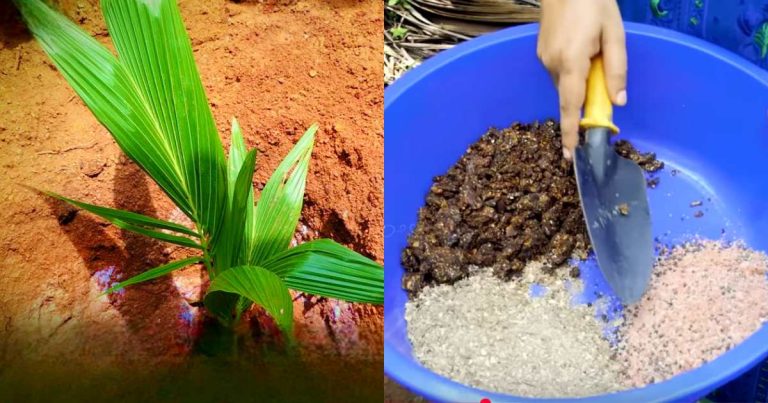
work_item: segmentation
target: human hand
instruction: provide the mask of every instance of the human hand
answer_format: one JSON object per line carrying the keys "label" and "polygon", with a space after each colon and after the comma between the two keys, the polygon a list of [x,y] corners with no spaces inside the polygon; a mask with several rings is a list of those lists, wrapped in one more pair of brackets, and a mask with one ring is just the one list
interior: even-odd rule
{"label": "human hand", "polygon": [[611,100],[615,105],[622,106],[627,103],[626,84],[627,58],[626,54],[625,35],[620,13],[616,0],[541,0],[542,14],[537,46],[537,55],[551,75],[559,93],[560,115],[563,149],[563,154],[566,159],[571,159],[575,148],[578,144],[579,121],[585,98],[586,83],[592,57],[602,52],[606,82]]}

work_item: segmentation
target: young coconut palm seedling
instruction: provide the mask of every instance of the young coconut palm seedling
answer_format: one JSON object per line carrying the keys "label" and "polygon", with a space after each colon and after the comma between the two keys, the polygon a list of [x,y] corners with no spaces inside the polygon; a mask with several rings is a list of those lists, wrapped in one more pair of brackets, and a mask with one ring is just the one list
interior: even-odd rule
{"label": "young coconut palm seedling", "polygon": [[102,0],[101,6],[118,57],[61,14],[39,0],[14,0],[30,30],[67,80],[100,122],[108,129],[121,149],[151,177],[194,224],[194,229],[136,213],[88,204],[51,193],[47,194],[101,217],[118,227],[163,241],[199,250],[198,255],[156,267],[120,283],[105,292],[113,292],[124,287],[156,278],[197,263],[204,263],[211,281],[204,300],[205,309],[230,326],[254,303],[264,308],[288,338],[292,333],[292,301],[289,289],[348,301],[383,304],[383,270],[380,265],[328,239],[315,240],[291,248],[290,243],[301,213],[306,178],[317,125],[310,127],[273,173],[255,203],[252,179],[256,160],[256,150],[247,150],[237,121],[233,119],[229,158],[225,155],[192,54],[190,43],[175,0]]}

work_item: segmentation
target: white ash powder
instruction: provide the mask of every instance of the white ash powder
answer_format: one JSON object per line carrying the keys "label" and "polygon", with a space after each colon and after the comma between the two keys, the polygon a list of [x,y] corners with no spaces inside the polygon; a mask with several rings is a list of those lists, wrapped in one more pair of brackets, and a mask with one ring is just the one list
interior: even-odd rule
{"label": "white ash powder", "polygon": [[[445,285],[424,289],[418,297],[406,305],[409,338],[416,358],[432,371],[462,383],[481,389],[528,397],[578,397],[601,394],[661,381],[694,368],[715,358],[745,339],[760,327],[768,317],[768,256],[737,244],[726,245],[715,241],[696,241],[676,248],[657,262],[649,288],[641,301],[625,310],[626,320],[619,324],[619,346],[614,348],[603,336],[604,324],[595,319],[595,311],[604,301],[598,300],[592,307],[571,305],[571,297],[580,292],[581,281],[571,280],[573,286],[566,290],[567,269],[559,268],[554,276],[543,273],[538,263],[529,264],[520,278],[506,283],[492,276],[490,270],[474,270],[470,277],[451,286]],[[543,284],[548,290],[543,297],[530,297],[530,285]]]}
{"label": "white ash powder", "polygon": [[[537,264],[531,264],[525,270],[523,278],[505,282],[493,277],[489,270],[482,270],[451,286],[443,285],[424,289],[417,298],[406,305],[406,318],[414,355],[423,365],[437,373],[457,381],[477,388],[522,396],[539,397],[578,397],[605,393],[620,389],[621,365],[613,358],[614,352],[609,342],[602,337],[603,324],[596,320],[594,308],[571,305],[572,293],[566,290],[567,269],[559,269],[554,276],[543,274]],[[529,297],[529,286],[537,281],[549,289],[543,297]]]}

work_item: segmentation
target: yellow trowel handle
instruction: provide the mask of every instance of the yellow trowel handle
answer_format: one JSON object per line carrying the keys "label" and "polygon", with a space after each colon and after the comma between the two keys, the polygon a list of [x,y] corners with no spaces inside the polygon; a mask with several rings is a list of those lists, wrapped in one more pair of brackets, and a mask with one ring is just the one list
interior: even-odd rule
{"label": "yellow trowel handle", "polygon": [[612,123],[612,103],[609,96],[604,73],[602,57],[599,55],[592,59],[587,84],[583,118],[580,123],[582,128],[587,129],[599,127],[609,128],[615,133],[619,133],[619,129]]}

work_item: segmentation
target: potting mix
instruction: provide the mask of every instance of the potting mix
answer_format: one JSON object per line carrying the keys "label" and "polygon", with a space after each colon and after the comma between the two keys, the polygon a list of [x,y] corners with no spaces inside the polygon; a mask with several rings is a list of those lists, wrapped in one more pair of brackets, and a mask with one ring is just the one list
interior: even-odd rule
{"label": "potting mix", "polygon": [[[407,330],[415,357],[430,370],[473,387],[522,396],[549,397],[575,397],[606,393],[658,382],[712,360],[756,331],[768,317],[768,257],[739,244],[697,239],[660,253],[649,288],[641,301],[623,310],[623,316],[613,322],[604,313],[610,297],[603,297],[590,304],[577,303],[583,287],[577,267],[569,263],[589,257],[590,245],[580,207],[571,163],[562,159],[559,126],[553,121],[528,125],[515,124],[504,130],[491,129],[476,142],[445,175],[436,177],[401,259],[406,272],[401,283],[411,298],[406,307]],[[627,141],[615,142],[617,153],[638,163],[649,174],[648,187],[655,188],[660,181],[654,174],[665,166],[653,153],[641,153]]]}

